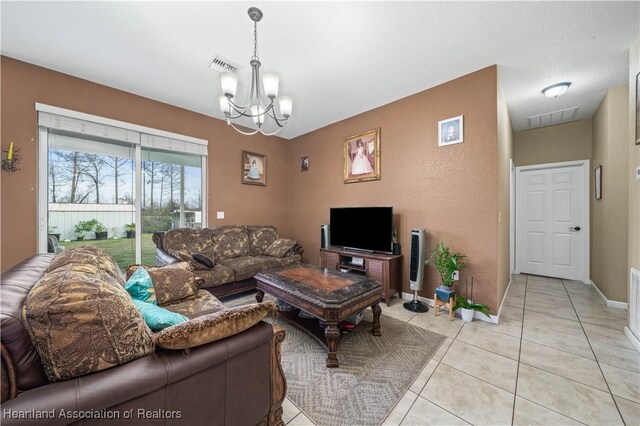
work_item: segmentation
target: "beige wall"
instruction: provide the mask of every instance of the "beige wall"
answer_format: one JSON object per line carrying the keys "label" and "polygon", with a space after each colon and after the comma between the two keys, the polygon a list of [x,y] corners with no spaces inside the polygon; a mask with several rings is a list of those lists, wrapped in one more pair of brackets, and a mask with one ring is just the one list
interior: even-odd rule
{"label": "beige wall", "polygon": [[[2,56],[1,95],[2,112],[1,123],[1,137],[3,148],[12,140],[20,150],[23,158],[20,171],[11,175],[2,172],[1,190],[2,212],[1,271],[5,270],[20,261],[36,253],[36,237],[37,207],[36,201],[37,133],[35,102],[46,104],[209,140],[208,170],[209,174],[209,225],[232,224],[273,224],[282,229],[286,224],[287,172],[287,142],[279,138],[258,136],[244,137],[219,120],[128,93],[8,58]],[[242,149],[268,155],[267,187],[244,185],[240,183]],[[225,211],[225,220],[216,220],[215,211]]]}
{"label": "beige wall", "polygon": [[[299,240],[305,249],[304,261],[318,263],[320,225],[329,221],[329,207],[352,206],[393,206],[396,226],[404,254],[403,289],[408,292],[407,263],[409,251],[409,233],[412,228],[422,227],[427,230],[427,246],[431,250],[439,240],[468,255],[468,268],[462,272],[462,279],[473,276],[475,280],[474,298],[496,310],[499,302],[497,291],[498,216],[497,135],[497,94],[496,67],[492,66],[436,87],[342,121],[291,140],[287,168],[289,172],[288,228],[293,238]],[[381,127],[381,180],[347,184],[343,184],[343,138],[377,127]],[[439,148],[437,142],[437,121],[464,114],[464,143]],[[434,269],[431,265],[427,270],[422,296],[432,298],[434,289],[439,283]],[[300,156],[310,157],[309,172],[299,172]]]}
{"label": "beige wall", "polygon": [[510,280],[510,194],[510,160],[513,156],[513,131],[506,102],[498,85],[497,112],[498,158],[498,213],[499,217],[498,230],[497,289],[498,304],[501,302]]}
{"label": "beige wall", "polygon": [[592,126],[591,119],[562,124],[529,130],[514,132],[513,155],[515,165],[520,166],[568,161],[591,159],[592,141]]}
{"label": "beige wall", "polygon": [[593,117],[593,136],[592,169],[602,165],[602,199],[595,200],[593,183],[590,187],[591,255],[590,272],[591,279],[609,300],[627,302],[628,214],[628,167],[620,167],[627,164],[628,124],[628,85],[619,87],[610,89]]}
{"label": "beige wall", "polygon": [[[629,277],[629,268],[634,268],[640,271],[640,181],[635,179],[635,174],[636,168],[640,166],[640,145],[634,145],[635,135],[635,119],[632,117],[637,117],[636,103],[635,82],[636,75],[640,72],[640,30],[630,50],[629,81],[629,95],[628,99],[629,111],[629,134],[627,138],[628,166],[628,181],[629,209],[628,220],[629,224],[628,251],[628,260],[627,277]],[[628,284],[627,289],[631,288]]]}

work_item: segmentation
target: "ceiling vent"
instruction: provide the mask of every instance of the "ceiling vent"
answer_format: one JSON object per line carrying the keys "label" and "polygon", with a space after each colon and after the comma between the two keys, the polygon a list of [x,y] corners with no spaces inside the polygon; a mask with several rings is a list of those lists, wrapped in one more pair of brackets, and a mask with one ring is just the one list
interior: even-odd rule
{"label": "ceiling vent", "polygon": [[533,128],[551,125],[574,120],[577,114],[579,108],[578,106],[566,109],[543,114],[534,116],[528,117],[528,122],[529,128]]}
{"label": "ceiling vent", "polygon": [[220,72],[231,72],[237,74],[242,67],[240,64],[217,53],[209,62],[209,67],[214,70]]}

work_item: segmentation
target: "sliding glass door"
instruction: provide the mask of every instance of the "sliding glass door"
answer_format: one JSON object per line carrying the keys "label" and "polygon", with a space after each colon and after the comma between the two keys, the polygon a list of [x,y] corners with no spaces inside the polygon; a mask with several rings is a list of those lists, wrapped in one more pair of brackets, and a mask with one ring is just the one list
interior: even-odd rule
{"label": "sliding glass door", "polygon": [[38,252],[56,252],[80,245],[96,245],[110,253],[122,269],[133,263],[155,264],[155,246],[152,240],[152,233],[181,227],[198,228],[206,226],[206,167],[207,149],[205,141],[48,106],[40,106],[39,115],[39,174],[38,183],[39,217]]}

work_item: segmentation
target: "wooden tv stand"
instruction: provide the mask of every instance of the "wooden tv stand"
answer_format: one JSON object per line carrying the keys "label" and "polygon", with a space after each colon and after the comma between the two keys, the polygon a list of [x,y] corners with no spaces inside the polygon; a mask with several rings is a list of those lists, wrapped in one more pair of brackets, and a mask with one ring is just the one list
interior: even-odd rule
{"label": "wooden tv stand", "polygon": [[[372,253],[364,253],[356,251],[344,250],[340,247],[328,247],[330,248],[320,249],[320,267],[335,270],[339,270],[343,269],[353,273],[360,274],[378,282],[382,285],[382,298],[389,307],[391,297],[397,294],[401,297],[402,287],[402,255],[395,255]],[[356,265],[351,262],[353,257],[364,259],[363,266]]]}

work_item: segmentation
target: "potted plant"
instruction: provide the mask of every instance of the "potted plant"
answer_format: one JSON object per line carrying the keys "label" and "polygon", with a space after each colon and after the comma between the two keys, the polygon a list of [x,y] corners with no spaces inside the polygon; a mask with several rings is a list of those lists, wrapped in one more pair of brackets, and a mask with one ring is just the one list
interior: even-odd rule
{"label": "potted plant", "polygon": [[99,221],[94,219],[95,227],[95,232],[96,240],[106,240],[108,235],[108,231],[106,227]]}
{"label": "potted plant", "polygon": [[78,241],[82,241],[87,233],[92,231],[95,225],[94,220],[90,220],[88,221],[81,221],[76,224],[74,228],[74,233]]}
{"label": "potted plant", "polygon": [[117,240],[119,238],[118,235],[118,227],[115,226],[110,228],[112,232],[112,239]]}
{"label": "potted plant", "polygon": [[126,234],[127,238],[134,238],[135,236],[135,231],[136,227],[135,223],[131,223],[129,224],[125,224],[125,226]]}
{"label": "potted plant", "polygon": [[55,236],[58,241],[60,241],[61,234],[60,233],[56,233],[56,231],[58,227],[56,226],[49,225],[48,228],[48,235]]}
{"label": "potted plant", "polygon": [[[456,296],[456,304],[454,310],[460,309],[461,316],[464,321],[469,322],[473,320],[475,311],[478,311],[490,318],[489,312],[490,308],[486,305],[479,303],[475,303],[470,299],[464,298],[460,296]],[[465,285],[465,295],[468,295],[468,279]],[[473,286],[473,276],[471,279],[471,296],[472,298]]]}
{"label": "potted plant", "polygon": [[432,259],[434,263],[442,281],[441,282],[440,288],[448,292],[453,292],[454,273],[465,266],[463,259],[467,257],[458,252],[452,253],[449,247],[442,242],[439,242],[436,246],[432,253]]}

